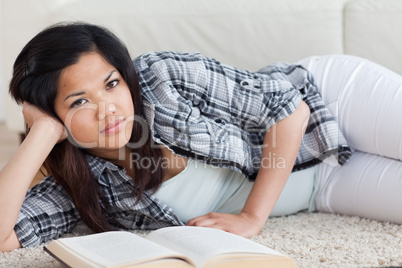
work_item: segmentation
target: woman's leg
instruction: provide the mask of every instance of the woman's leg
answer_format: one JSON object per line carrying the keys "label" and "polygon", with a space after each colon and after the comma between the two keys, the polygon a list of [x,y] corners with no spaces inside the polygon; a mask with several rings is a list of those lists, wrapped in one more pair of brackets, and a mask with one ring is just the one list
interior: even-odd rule
{"label": "woman's leg", "polygon": [[318,166],[317,175],[319,187],[316,199],[317,210],[321,211],[361,216],[378,220],[395,222],[402,224],[402,165],[402,122],[398,119],[402,113],[402,77],[372,62],[352,56],[322,56],[302,60],[301,64],[312,72],[321,91],[324,100],[334,115],[338,117],[340,126],[350,146],[359,151],[355,151],[349,163],[343,166],[339,166],[323,163]]}
{"label": "woman's leg", "polygon": [[357,57],[345,55],[338,55],[334,56],[321,56],[308,58],[299,62],[311,71],[326,103],[333,115],[337,117],[340,127],[348,142],[349,146],[360,151],[402,160],[402,123],[400,119],[402,112],[402,76],[372,62]]}
{"label": "woman's leg", "polygon": [[350,160],[346,165],[334,168],[328,165],[320,164],[317,170],[317,177],[319,180],[318,192],[315,199],[317,211],[359,216],[372,219],[402,224],[402,162],[400,161],[376,155],[355,151]]}

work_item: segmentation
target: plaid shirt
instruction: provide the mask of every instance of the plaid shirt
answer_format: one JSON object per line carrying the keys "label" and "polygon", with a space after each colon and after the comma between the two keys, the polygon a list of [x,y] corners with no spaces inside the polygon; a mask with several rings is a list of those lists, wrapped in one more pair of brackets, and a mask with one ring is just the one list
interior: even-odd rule
{"label": "plaid shirt", "polygon": [[[135,204],[136,200],[132,194],[134,187],[133,181],[126,173],[124,169],[106,160],[89,155],[86,156],[92,173],[105,197],[105,203],[101,202],[102,206],[106,207],[106,217],[115,228],[122,229],[155,229],[168,226],[177,225],[184,225],[169,206],[160,202],[153,196],[148,193],[144,193],[144,197],[139,203]],[[80,219],[79,213],[71,199],[64,189],[50,176],[29,190],[24,201],[16,224],[14,228],[19,239],[23,247],[35,246],[56,238],[65,233],[70,232]]]}
{"label": "plaid shirt", "polygon": [[144,99],[144,113],[153,135],[154,140],[163,143],[179,155],[196,158],[209,163],[234,169],[251,179],[255,177],[261,165],[262,147],[265,134],[270,127],[296,110],[301,98],[310,106],[311,115],[294,168],[296,171],[318,163],[330,155],[336,154],[341,165],[350,158],[351,152],[335,120],[326,107],[310,73],[303,66],[283,63],[268,66],[256,72],[251,72],[224,65],[213,59],[203,57],[199,54],[193,54],[172,52],[148,53],[134,60],[134,64],[138,73]]}
{"label": "plaid shirt", "polygon": [[[219,166],[235,169],[251,179],[255,178],[261,163],[262,147],[264,135],[269,128],[295,111],[302,98],[309,106],[311,111],[311,115],[294,170],[302,169],[318,163],[331,154],[337,154],[339,163],[343,164],[350,156],[351,152],[339,130],[336,122],[325,106],[310,74],[302,66],[280,63],[266,67],[257,72],[245,71],[221,64],[213,59],[205,58],[198,54],[163,52],[143,55],[134,60],[143,96],[144,114],[155,141],[163,143],[179,155],[192,158]],[[179,225],[183,224],[169,207],[147,193],[139,203],[135,204],[135,200],[131,194],[135,186],[123,169],[105,160],[88,155],[88,161],[92,172],[107,201],[107,218],[119,228],[134,229],[153,229],[171,225]],[[80,219],[77,209],[65,191],[50,176],[29,191],[23,204],[15,229],[18,237],[23,246],[34,246],[55,238],[71,230]]]}

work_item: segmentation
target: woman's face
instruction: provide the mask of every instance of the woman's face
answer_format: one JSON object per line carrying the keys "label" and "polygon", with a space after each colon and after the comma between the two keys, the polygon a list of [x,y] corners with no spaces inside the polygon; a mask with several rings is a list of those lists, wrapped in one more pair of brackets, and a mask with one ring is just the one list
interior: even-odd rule
{"label": "woman's face", "polygon": [[134,117],[134,110],[130,90],[120,74],[115,67],[111,65],[102,57],[97,52],[93,52],[82,55],[77,63],[68,67],[62,72],[59,81],[57,95],[55,101],[55,110],[57,114],[64,123],[74,141],[80,146],[86,148],[92,153],[99,156],[111,150],[121,148],[127,144],[131,136]]}

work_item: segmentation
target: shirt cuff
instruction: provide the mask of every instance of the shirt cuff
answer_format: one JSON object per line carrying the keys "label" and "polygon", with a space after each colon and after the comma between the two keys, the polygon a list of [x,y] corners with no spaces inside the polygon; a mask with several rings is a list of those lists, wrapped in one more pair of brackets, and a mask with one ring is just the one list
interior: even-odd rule
{"label": "shirt cuff", "polygon": [[35,233],[34,229],[35,229],[31,222],[24,214],[20,212],[16,225],[15,224],[14,229],[19,240],[23,248],[24,247],[32,247],[40,245],[42,242],[39,236]]}

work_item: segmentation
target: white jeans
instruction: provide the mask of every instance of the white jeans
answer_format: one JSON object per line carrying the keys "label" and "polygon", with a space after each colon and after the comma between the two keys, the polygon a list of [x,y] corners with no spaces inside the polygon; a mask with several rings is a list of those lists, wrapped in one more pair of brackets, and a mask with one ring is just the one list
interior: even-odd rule
{"label": "white jeans", "polygon": [[361,216],[378,220],[395,222],[402,224],[402,99],[402,76],[372,62],[357,57],[345,55],[315,56],[299,62],[312,72],[325,102],[333,115],[337,117],[340,127],[351,148],[355,150],[349,163],[343,166],[337,166],[334,161],[329,160],[319,165],[317,169],[318,191],[315,200],[317,210],[327,212]]}

